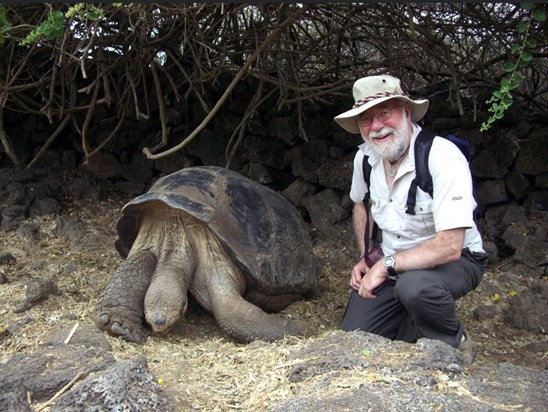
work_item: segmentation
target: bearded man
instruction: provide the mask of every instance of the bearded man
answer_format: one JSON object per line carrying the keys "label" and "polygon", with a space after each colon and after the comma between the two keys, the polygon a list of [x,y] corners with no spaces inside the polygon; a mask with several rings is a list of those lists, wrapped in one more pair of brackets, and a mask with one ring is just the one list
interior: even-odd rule
{"label": "bearded man", "polygon": [[[416,123],[423,118],[428,108],[428,100],[412,100],[403,93],[399,79],[389,75],[362,77],[354,83],[353,92],[355,103],[353,108],[335,117],[335,121],[348,132],[355,134],[360,133],[364,142],[356,152],[350,196],[354,203],[353,215],[354,227],[361,256],[353,267],[350,277],[351,295],[341,326],[344,331],[360,330],[377,334],[391,339],[414,342],[420,337],[440,340],[463,351],[465,363],[471,364],[475,355],[475,346],[463,324],[457,317],[455,301],[477,287],[487,266],[487,255],[483,249],[482,240],[473,218],[473,212],[477,205],[474,199],[471,174],[466,158],[452,142],[440,137],[434,138],[428,159],[428,165],[433,181],[433,196],[417,188],[415,215],[406,213],[406,204],[410,185],[415,176],[414,142],[422,128]],[[376,223],[382,231],[382,258],[375,263],[368,258],[364,236],[367,221]],[[362,165],[365,160],[371,165],[370,188],[366,182]],[[370,203],[367,209],[362,201],[369,192]]]}

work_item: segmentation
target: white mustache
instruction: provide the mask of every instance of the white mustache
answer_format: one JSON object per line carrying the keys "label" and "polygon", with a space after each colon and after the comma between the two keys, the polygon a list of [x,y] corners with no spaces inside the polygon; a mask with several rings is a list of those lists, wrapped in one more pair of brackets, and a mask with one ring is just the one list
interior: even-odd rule
{"label": "white mustache", "polygon": [[394,129],[389,127],[385,127],[380,130],[381,131],[375,132],[371,132],[369,135],[370,138],[375,139],[379,138],[383,138],[389,135],[389,134],[393,134],[397,131]]}

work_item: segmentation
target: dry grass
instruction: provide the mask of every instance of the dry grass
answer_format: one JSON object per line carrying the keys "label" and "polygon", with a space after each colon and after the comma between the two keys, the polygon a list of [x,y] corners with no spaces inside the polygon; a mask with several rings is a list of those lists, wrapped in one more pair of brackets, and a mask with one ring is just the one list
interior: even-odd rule
{"label": "dry grass", "polygon": [[[150,336],[143,345],[133,344],[108,336],[115,356],[119,361],[142,353],[147,357],[150,369],[181,410],[212,411],[262,411],[284,400],[306,392],[306,383],[299,385],[288,381],[288,373],[298,361],[290,357],[290,353],[328,334],[335,333],[345,308],[348,294],[347,282],[353,254],[348,250],[319,245],[315,251],[325,262],[321,277],[321,293],[317,298],[292,305],[283,315],[307,320],[318,329],[318,336],[307,339],[289,338],[273,343],[255,342],[248,345],[236,344],[222,335],[211,315],[192,305],[182,321],[168,336]],[[92,317],[95,300],[114,272],[121,260],[112,246],[115,239],[115,222],[126,199],[114,197],[108,200],[66,205],[65,213],[81,217],[88,225],[89,235],[76,245],[54,235],[55,221],[53,217],[34,218],[27,221],[40,229],[40,240],[34,244],[28,243],[15,232],[0,233],[0,251],[11,253],[16,259],[15,263],[1,266],[10,282],[0,286],[0,362],[5,362],[13,353],[33,351],[43,345],[54,328],[63,325],[68,331],[75,325],[93,325]],[[481,347],[477,363],[482,364],[504,361],[516,361],[529,366],[539,365],[534,355],[516,355],[520,348],[538,336],[509,328],[497,318],[477,323],[472,319],[473,308],[489,301],[489,296],[480,289],[460,301],[459,309]],[[25,282],[31,278],[50,278],[57,283],[63,294],[50,297],[26,312],[14,314],[13,309],[17,302],[25,299]],[[343,371],[331,381],[331,388],[346,390],[377,379],[372,371]],[[489,272],[485,277],[493,282],[498,275]]]}

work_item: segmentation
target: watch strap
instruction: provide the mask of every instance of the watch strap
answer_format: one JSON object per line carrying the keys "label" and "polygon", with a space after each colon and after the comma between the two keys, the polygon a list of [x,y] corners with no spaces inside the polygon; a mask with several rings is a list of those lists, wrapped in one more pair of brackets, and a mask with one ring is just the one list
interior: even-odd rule
{"label": "watch strap", "polygon": [[[392,256],[386,256],[384,262],[383,262],[385,267],[387,271],[390,276],[397,276],[397,273],[394,267],[395,261],[394,257]],[[387,265],[386,262],[387,259],[389,259],[393,262],[389,265]]]}

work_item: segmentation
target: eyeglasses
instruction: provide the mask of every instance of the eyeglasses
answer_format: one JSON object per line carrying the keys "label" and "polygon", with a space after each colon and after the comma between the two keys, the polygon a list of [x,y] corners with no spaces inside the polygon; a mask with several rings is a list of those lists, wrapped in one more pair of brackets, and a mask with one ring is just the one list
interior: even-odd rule
{"label": "eyeglasses", "polygon": [[373,122],[375,118],[380,121],[384,122],[388,120],[392,117],[394,109],[404,106],[403,103],[399,105],[387,106],[380,109],[377,113],[373,115],[371,114],[365,113],[358,117],[358,123],[360,127],[369,127]]}

